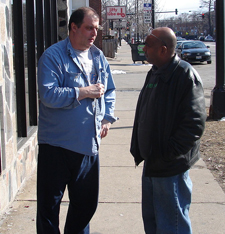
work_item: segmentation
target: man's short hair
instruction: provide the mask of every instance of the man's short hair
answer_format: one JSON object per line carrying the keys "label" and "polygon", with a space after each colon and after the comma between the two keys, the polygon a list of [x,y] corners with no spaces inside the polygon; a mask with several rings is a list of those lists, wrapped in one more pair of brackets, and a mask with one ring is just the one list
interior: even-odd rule
{"label": "man's short hair", "polygon": [[93,16],[94,16],[98,19],[99,19],[99,15],[97,13],[93,8],[89,7],[82,7],[80,8],[79,8],[72,13],[70,18],[68,28],[70,32],[71,28],[71,24],[74,23],[75,23],[75,26],[76,24],[79,29],[82,24],[83,22],[83,20],[86,14],[88,14],[88,12],[93,12]]}

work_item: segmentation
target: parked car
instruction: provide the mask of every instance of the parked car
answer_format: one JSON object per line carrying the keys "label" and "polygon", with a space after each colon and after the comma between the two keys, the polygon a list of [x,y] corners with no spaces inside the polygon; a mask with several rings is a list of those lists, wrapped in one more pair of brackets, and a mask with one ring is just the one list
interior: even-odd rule
{"label": "parked car", "polygon": [[212,36],[209,35],[205,37],[204,40],[204,41],[208,41],[211,42],[215,41]]}
{"label": "parked car", "polygon": [[188,35],[184,38],[187,40],[197,40],[197,35]]}
{"label": "parked car", "polygon": [[178,47],[185,41],[181,40],[183,41],[177,41],[176,48],[177,50],[178,48]]}
{"label": "parked car", "polygon": [[202,62],[207,61],[207,64],[211,64],[211,53],[209,49],[210,47],[205,45],[202,41],[184,41],[176,48],[176,52],[180,58],[191,63],[196,62]]}
{"label": "parked car", "polygon": [[201,41],[204,41],[205,39],[205,37],[204,36],[200,36],[198,39]]}
{"label": "parked car", "polygon": [[187,40],[185,38],[181,37],[177,37],[177,41],[182,41]]}

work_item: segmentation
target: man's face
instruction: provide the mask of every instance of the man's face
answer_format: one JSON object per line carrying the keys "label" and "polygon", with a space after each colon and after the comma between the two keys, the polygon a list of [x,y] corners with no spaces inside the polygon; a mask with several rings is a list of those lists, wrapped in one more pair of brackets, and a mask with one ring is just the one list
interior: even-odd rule
{"label": "man's face", "polygon": [[81,50],[86,50],[90,48],[93,44],[96,38],[98,29],[99,27],[99,19],[93,15],[91,14],[89,14],[84,17],[82,25],[81,25],[79,29],[74,23],[74,27],[76,28],[76,32],[74,38],[74,42],[76,49]]}
{"label": "man's face", "polygon": [[146,39],[144,48],[143,49],[144,53],[145,51],[145,55],[147,60],[150,64],[154,64],[155,55],[156,57],[157,55],[157,48],[155,43],[154,38],[153,38],[150,36],[149,35]]}
{"label": "man's face", "polygon": [[165,42],[156,35],[152,33],[148,36],[147,36],[143,50],[145,53],[146,58],[149,63],[154,65],[158,67],[159,66],[161,65],[162,61],[161,62],[162,58],[162,49],[163,47],[167,47]]}

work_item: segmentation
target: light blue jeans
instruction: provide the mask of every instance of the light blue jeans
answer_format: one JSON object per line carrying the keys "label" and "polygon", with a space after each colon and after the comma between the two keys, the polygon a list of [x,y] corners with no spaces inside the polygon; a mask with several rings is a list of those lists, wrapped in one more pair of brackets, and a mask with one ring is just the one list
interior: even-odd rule
{"label": "light blue jeans", "polygon": [[189,171],[187,171],[178,175],[170,177],[144,177],[145,166],[144,166],[142,178],[142,213],[145,232],[147,234],[192,234],[191,223],[189,216],[189,210],[191,202],[192,186],[192,182],[189,176]]}

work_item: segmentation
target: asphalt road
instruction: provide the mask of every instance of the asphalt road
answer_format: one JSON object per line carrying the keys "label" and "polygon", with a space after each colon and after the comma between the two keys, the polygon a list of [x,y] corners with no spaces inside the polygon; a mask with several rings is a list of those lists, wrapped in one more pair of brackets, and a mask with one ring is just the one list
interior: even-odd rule
{"label": "asphalt road", "polygon": [[205,63],[207,62],[202,63],[192,64],[193,66],[198,72],[202,79],[205,91],[206,90],[211,90],[215,87],[216,73],[216,57],[215,48],[216,50],[215,42],[205,42],[206,45],[210,46],[211,53],[212,59],[212,63],[210,64]]}

